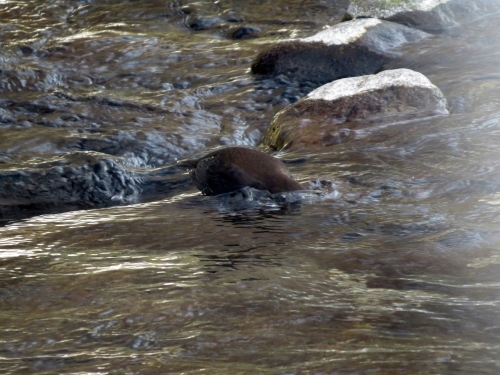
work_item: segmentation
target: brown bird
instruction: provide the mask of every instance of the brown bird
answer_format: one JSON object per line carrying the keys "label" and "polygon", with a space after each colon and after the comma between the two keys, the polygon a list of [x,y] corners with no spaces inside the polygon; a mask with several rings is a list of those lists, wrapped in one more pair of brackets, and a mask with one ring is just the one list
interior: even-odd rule
{"label": "brown bird", "polygon": [[303,186],[293,179],[285,164],[280,160],[260,151],[242,147],[230,147],[214,151],[197,160],[180,162],[180,165],[191,168],[190,175],[197,188],[205,195],[216,195],[231,192],[247,186],[274,193],[301,190],[305,190]]}

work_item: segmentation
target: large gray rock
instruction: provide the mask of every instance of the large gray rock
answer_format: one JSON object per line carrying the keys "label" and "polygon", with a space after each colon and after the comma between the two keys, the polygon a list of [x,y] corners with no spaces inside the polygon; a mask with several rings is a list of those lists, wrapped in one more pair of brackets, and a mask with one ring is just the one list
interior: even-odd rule
{"label": "large gray rock", "polygon": [[264,144],[276,150],[286,148],[321,147],[342,142],[356,136],[348,129],[359,128],[361,122],[365,127],[372,123],[390,123],[409,120],[447,113],[447,103],[441,91],[422,74],[408,69],[387,70],[376,75],[342,79],[325,85],[313,91],[304,98],[280,111],[274,118],[263,138]]}
{"label": "large gray rock", "polygon": [[271,75],[285,74],[298,81],[308,81],[320,83],[325,83],[341,78],[372,74],[379,70],[386,61],[394,56],[394,49],[406,43],[420,40],[429,34],[396,23],[374,19],[360,19],[338,24],[315,35],[307,38],[286,41],[278,43],[263,51],[254,59],[251,69],[254,74]]}
{"label": "large gray rock", "polygon": [[456,25],[461,22],[486,14],[496,9],[498,11],[500,4],[497,0],[351,0],[345,19],[368,18],[377,18],[391,21],[426,30],[437,30]]}

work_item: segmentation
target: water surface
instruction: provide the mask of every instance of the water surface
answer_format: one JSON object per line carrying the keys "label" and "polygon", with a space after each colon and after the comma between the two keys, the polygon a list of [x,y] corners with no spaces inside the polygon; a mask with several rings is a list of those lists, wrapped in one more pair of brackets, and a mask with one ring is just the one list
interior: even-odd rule
{"label": "water surface", "polygon": [[[155,198],[120,206],[37,215],[21,220],[8,216],[0,230],[0,371],[5,374],[101,373],[240,374],[497,374],[500,367],[500,147],[499,14],[493,14],[405,47],[386,68],[408,67],[426,75],[448,98],[451,115],[412,122],[375,127],[357,134],[357,140],[323,149],[280,154],[299,181],[331,180],[321,196],[303,192],[275,200],[255,193],[203,198],[180,170],[172,175],[173,187],[155,192]],[[177,159],[223,144],[256,145],[273,114],[312,88],[283,78],[257,79],[249,74],[250,59],[266,44],[291,36],[308,36],[341,19],[346,2],[293,2],[229,1],[191,3],[152,1],[143,4],[131,1],[4,1],[0,13],[2,81],[0,103],[14,114],[16,121],[1,125],[1,169],[43,168],[43,163],[76,152],[94,152],[115,157],[118,163],[142,172],[168,167]],[[233,31],[242,26],[253,28],[248,37],[234,40]]]}

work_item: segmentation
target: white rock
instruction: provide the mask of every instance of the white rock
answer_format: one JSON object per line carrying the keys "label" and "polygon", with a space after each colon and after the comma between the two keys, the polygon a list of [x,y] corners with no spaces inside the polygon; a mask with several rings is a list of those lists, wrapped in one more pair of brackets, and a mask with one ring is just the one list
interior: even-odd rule
{"label": "white rock", "polygon": [[410,87],[417,87],[426,88],[434,90],[437,87],[431,83],[429,79],[422,74],[409,69],[397,69],[395,70],[387,70],[375,75],[371,75],[342,79],[322,86],[308,94],[305,98],[313,100],[318,99],[331,101],[350,96],[357,95],[371,91],[387,89],[395,86]]}
{"label": "white rock", "polygon": [[398,69],[380,72],[380,74],[341,79],[324,85],[313,91],[304,98],[280,111],[274,118],[262,139],[266,145],[278,150],[285,148],[323,147],[338,143],[352,141],[374,126],[412,121],[432,116],[448,114],[447,102],[442,92],[422,74],[408,69]]}

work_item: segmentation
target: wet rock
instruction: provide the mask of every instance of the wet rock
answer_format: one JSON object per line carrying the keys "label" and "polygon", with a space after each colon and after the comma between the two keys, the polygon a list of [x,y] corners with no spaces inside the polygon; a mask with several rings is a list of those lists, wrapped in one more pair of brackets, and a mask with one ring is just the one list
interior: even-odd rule
{"label": "wet rock", "polygon": [[383,19],[399,23],[429,31],[434,30],[438,30],[455,25],[461,22],[487,13],[499,9],[498,2],[491,0],[479,0],[475,1],[467,0],[430,0],[426,1],[406,0],[393,1],[381,0],[351,0],[345,19],[368,18],[376,18]]}
{"label": "wet rock", "polygon": [[15,171],[0,171],[0,206],[43,205],[52,206],[103,207],[118,204],[134,202],[139,197],[141,179],[138,174],[122,167],[115,161],[107,156],[101,154],[89,152],[74,152],[49,162],[40,164],[34,167]]}
{"label": "wet rock", "polygon": [[271,75],[286,74],[295,80],[325,83],[341,78],[372,74],[379,70],[385,62],[395,55],[393,49],[406,43],[420,40],[428,35],[424,32],[391,22],[374,19],[360,19],[338,24],[315,35],[307,38],[285,41],[272,46],[259,54],[252,63],[251,69],[254,74]]}
{"label": "wet rock", "polygon": [[261,31],[259,28],[251,26],[242,26],[236,28],[229,31],[229,35],[231,39],[245,39],[257,37]]}
{"label": "wet rock", "polygon": [[122,158],[127,165],[135,167],[158,167],[176,159],[174,158],[185,153],[176,143],[174,137],[159,132],[151,131],[147,132],[125,131],[118,131],[106,136],[92,135],[86,135],[85,137],[77,136],[68,139],[67,147],[84,151],[92,151]]}
{"label": "wet rock", "polygon": [[15,65],[15,62],[11,62],[12,66],[7,65],[0,70],[0,92],[2,93],[19,92],[24,90],[33,91],[47,92],[56,88],[66,86],[65,77],[57,73],[49,72],[42,69],[33,69],[20,65]]}
{"label": "wet rock", "polygon": [[202,15],[195,12],[191,12],[188,19],[187,24],[189,28],[199,31],[220,28],[227,28],[229,23],[237,23],[244,22],[244,19],[236,14],[234,11],[228,10],[221,14],[217,13],[209,16]]}
{"label": "wet rock", "polygon": [[365,128],[367,123],[381,123],[385,124],[448,113],[446,100],[440,90],[421,74],[407,69],[398,69],[385,71],[375,75],[342,79],[322,86],[315,90],[299,101],[287,107],[276,115],[268,128],[263,140],[266,145],[277,150],[285,148],[305,146],[309,147],[330,145],[353,139],[357,137],[355,129],[362,121]]}
{"label": "wet rock", "polygon": [[14,117],[12,113],[10,111],[3,108],[0,108],[0,124],[6,124],[10,123],[14,121]]}
{"label": "wet rock", "polygon": [[200,31],[203,30],[207,30],[213,28],[220,27],[222,22],[220,18],[216,17],[211,17],[213,18],[196,18],[192,20],[188,23],[188,27],[194,30]]}
{"label": "wet rock", "polygon": [[19,46],[19,52],[23,55],[30,55],[36,52],[35,48],[31,46],[27,45],[21,45],[23,46]]}

